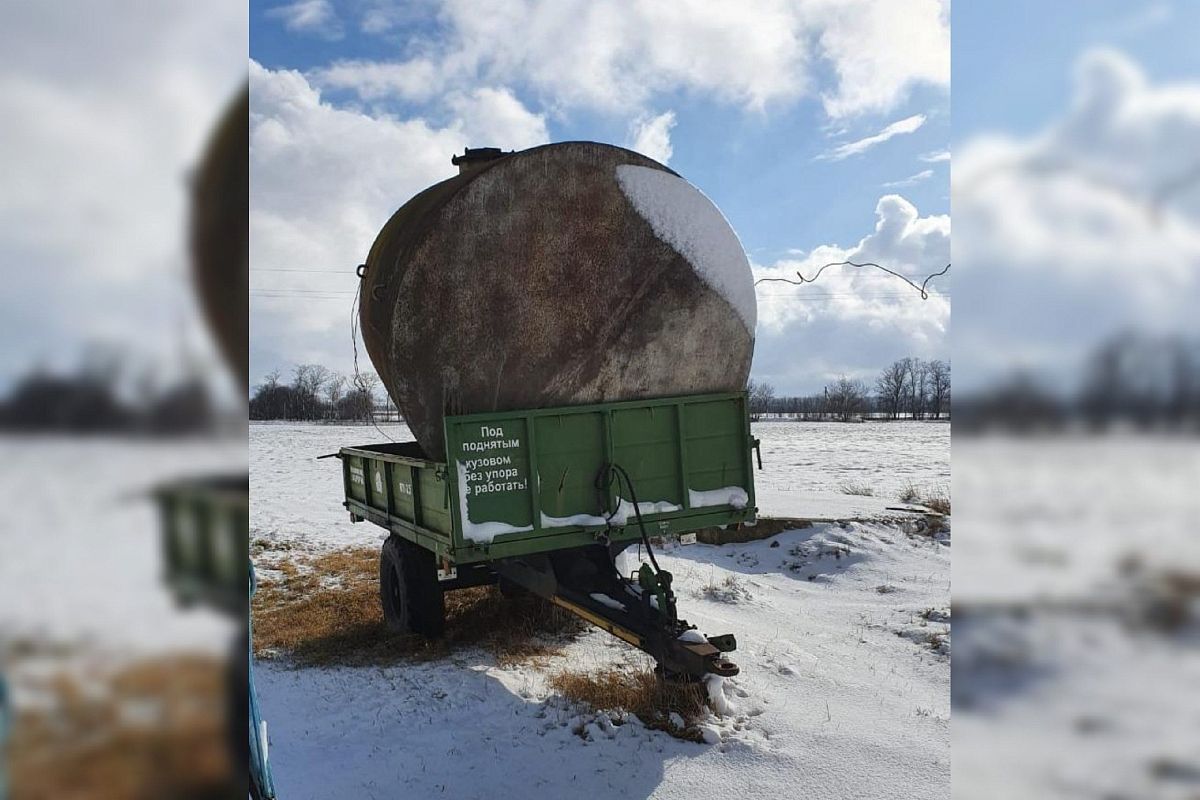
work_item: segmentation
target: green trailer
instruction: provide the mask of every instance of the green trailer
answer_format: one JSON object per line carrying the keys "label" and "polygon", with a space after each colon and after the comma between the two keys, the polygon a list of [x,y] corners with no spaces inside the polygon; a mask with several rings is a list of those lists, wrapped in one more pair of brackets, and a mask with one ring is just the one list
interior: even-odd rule
{"label": "green trailer", "polygon": [[[429,461],[415,441],[347,447],[334,454],[341,459],[346,507],[353,521],[371,521],[390,532],[381,554],[380,593],[385,618],[392,629],[435,637],[443,632],[445,591],[499,582],[502,588],[518,586],[541,596],[654,656],[665,674],[698,677],[708,673],[733,675],[738,668],[723,655],[737,647],[733,635],[704,636],[678,617],[670,574],[657,566],[651,540],[692,536],[700,529],[751,524],[756,520],[752,454],[759,444],[751,435],[744,392],[685,396],[581,406],[447,416],[444,421],[447,462]],[[620,551],[640,542],[652,559],[633,575],[620,575],[615,560]]]}

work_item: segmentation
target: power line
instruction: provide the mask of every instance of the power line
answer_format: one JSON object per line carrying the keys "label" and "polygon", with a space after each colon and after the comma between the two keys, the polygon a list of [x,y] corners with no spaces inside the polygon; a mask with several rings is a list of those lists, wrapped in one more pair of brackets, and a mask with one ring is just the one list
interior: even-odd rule
{"label": "power line", "polygon": [[336,290],[310,289],[295,287],[263,287],[249,290],[251,294],[262,293],[273,293],[297,295],[338,295],[353,296],[354,292],[346,290]]}
{"label": "power line", "polygon": [[354,275],[354,269],[314,269],[292,268],[250,268],[250,272],[280,272],[303,273],[333,274],[342,275]]}
{"label": "power line", "polygon": [[835,266],[848,266],[858,268],[875,268],[900,279],[918,291],[923,300],[927,300],[929,296],[926,286],[934,278],[946,274],[952,266],[948,263],[942,270],[926,276],[919,286],[906,276],[889,268],[873,262],[865,262],[859,263],[848,261],[832,262],[822,265],[811,278],[805,278],[799,271],[795,272],[799,280],[794,280],[786,278],[761,278],[755,281],[755,285],[766,282],[781,282],[793,285],[802,285],[815,282],[827,268]]}
{"label": "power line", "polygon": [[249,296],[270,299],[314,300],[328,300],[333,301],[346,302],[347,297],[342,295],[305,295],[289,294],[257,293],[251,292]]}

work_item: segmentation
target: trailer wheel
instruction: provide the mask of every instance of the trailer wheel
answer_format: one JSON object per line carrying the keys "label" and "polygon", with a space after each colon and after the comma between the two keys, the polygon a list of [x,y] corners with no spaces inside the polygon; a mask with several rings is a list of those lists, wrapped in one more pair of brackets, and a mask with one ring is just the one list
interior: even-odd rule
{"label": "trailer wheel", "polygon": [[436,562],[433,553],[399,537],[392,536],[383,544],[380,563],[380,598],[385,621],[389,629],[399,633],[414,633],[432,639],[441,637],[444,629],[445,608],[443,592],[437,581]]}

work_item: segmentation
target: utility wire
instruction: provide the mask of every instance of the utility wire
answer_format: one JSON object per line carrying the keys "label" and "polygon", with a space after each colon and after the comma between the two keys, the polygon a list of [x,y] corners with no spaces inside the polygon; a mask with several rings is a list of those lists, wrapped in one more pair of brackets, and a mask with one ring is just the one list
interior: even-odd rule
{"label": "utility wire", "polygon": [[805,278],[799,271],[795,272],[799,280],[793,280],[786,278],[761,278],[755,281],[755,285],[767,282],[782,282],[794,285],[802,285],[815,282],[827,268],[835,266],[847,266],[859,268],[871,267],[877,269],[901,279],[919,292],[923,301],[927,300],[929,296],[926,286],[934,278],[946,274],[952,265],[948,263],[942,270],[928,275],[919,286],[906,276],[896,271],[873,262],[858,263],[850,261],[840,261],[823,264],[811,278]]}
{"label": "utility wire", "polygon": [[[368,415],[372,424],[379,433],[393,443],[397,441],[379,427],[374,414],[374,397],[364,384],[359,370],[357,341],[359,334],[358,326],[360,301],[362,284],[366,277],[360,277],[358,281],[358,288],[355,292],[351,308],[351,318],[350,318],[354,376],[357,387],[367,395]],[[386,385],[383,390],[388,391]]]}
{"label": "utility wire", "polygon": [[250,272],[276,272],[309,273],[332,274],[343,275],[352,274],[353,270],[335,269],[316,269],[294,268],[263,268],[250,268]]}

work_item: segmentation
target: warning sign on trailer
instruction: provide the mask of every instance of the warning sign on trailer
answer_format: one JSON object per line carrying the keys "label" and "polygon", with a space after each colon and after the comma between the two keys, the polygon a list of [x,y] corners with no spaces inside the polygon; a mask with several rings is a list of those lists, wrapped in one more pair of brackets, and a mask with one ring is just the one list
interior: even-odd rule
{"label": "warning sign on trailer", "polygon": [[457,446],[451,455],[456,462],[460,484],[458,488],[465,501],[466,512],[471,523],[497,522],[520,528],[532,524],[529,494],[533,477],[529,473],[529,464],[526,422],[520,418],[487,423],[463,423],[455,425]]}

